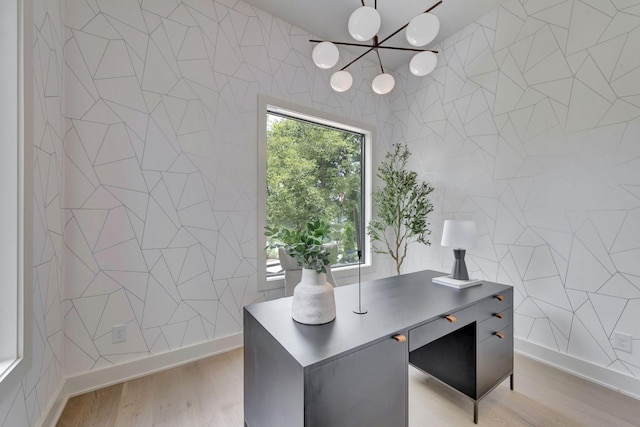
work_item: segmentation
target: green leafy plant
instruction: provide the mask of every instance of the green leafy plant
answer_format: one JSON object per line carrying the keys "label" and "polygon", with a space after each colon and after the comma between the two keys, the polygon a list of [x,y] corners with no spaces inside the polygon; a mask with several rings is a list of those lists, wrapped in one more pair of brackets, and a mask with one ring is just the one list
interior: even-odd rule
{"label": "green leafy plant", "polygon": [[283,247],[289,256],[295,259],[299,266],[305,268],[314,270],[318,273],[326,273],[326,266],[332,263],[334,256],[331,250],[323,245],[329,241],[330,230],[330,226],[326,223],[320,220],[316,220],[307,223],[305,228],[298,230],[294,230],[286,228],[266,227],[264,234],[266,238],[272,241],[266,248],[274,248]]}
{"label": "green leafy plant", "polygon": [[373,192],[373,203],[377,210],[378,219],[372,219],[367,228],[367,232],[371,239],[374,253],[389,254],[395,262],[398,276],[407,253],[408,245],[413,242],[430,245],[428,237],[431,233],[427,219],[428,214],[434,210],[428,196],[434,189],[428,183],[419,181],[416,172],[407,170],[406,166],[411,153],[406,145],[394,144],[393,151],[387,153],[384,160],[379,166],[376,176],[384,182],[384,186]]}

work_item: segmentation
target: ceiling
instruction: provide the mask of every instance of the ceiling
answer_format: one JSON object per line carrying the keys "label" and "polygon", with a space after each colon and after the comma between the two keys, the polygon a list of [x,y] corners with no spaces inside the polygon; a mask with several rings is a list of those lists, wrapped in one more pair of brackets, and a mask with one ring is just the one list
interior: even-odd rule
{"label": "ceiling", "polygon": [[[319,39],[346,42],[355,42],[348,33],[347,26],[349,17],[354,10],[362,5],[360,0],[245,0],[246,2],[305,30]],[[430,48],[505,2],[507,0],[445,0],[431,12],[439,17],[440,30],[436,39],[424,48]],[[376,6],[382,18],[381,28],[378,34],[380,39],[383,39],[407,23],[415,16],[436,4],[438,0],[365,0],[365,6]],[[407,64],[412,56],[412,52],[394,51],[381,48],[380,53],[385,71],[394,70]],[[403,30],[383,44],[387,46],[413,47],[407,43]],[[352,53],[346,57],[342,56],[337,67],[345,66],[354,56],[365,52],[366,48],[348,48]],[[369,53],[365,58],[376,62],[375,53]],[[342,54],[346,47],[339,47]],[[310,43],[310,50],[314,47]]]}

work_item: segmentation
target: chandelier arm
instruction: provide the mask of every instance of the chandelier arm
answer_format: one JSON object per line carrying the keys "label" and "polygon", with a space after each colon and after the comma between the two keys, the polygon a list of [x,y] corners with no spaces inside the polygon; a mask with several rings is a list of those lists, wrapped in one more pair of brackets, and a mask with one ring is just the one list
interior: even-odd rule
{"label": "chandelier arm", "polygon": [[[378,43],[380,44],[384,43],[386,41],[397,34],[404,29],[410,24],[408,23],[407,23],[388,36]],[[431,7],[422,13],[428,13],[432,10],[434,9],[441,4],[442,4],[442,0],[440,0],[435,4]]]}
{"label": "chandelier arm", "polygon": [[[340,42],[328,40],[330,41],[328,42],[338,45],[354,46],[359,47],[373,48],[373,45],[355,43],[347,42]],[[320,43],[324,41],[320,40],[310,39],[309,42],[316,43]]]}
{"label": "chandelier arm", "polygon": [[382,74],[386,73],[385,72],[382,63],[379,53],[379,52],[376,48],[376,54],[378,59]]}
{"label": "chandelier arm", "polygon": [[373,47],[371,47],[366,51],[364,53],[357,57],[342,68],[339,70],[342,71],[344,70],[354,63],[363,57],[370,52],[374,50],[375,46]]}
{"label": "chandelier arm", "polygon": [[[349,42],[342,42],[327,40],[331,43],[338,45],[342,45],[360,47],[368,48],[370,49],[376,47],[380,49],[385,49],[407,51],[420,52],[429,51],[437,54],[440,51],[431,49],[409,48],[405,47],[385,46],[380,45],[378,46],[374,46],[366,44],[353,43]],[[310,39],[309,42],[316,43],[320,43],[325,42],[322,40]]]}
{"label": "chandelier arm", "polygon": [[384,46],[377,46],[378,49],[382,49],[399,50],[403,51],[422,52],[429,51],[437,54],[440,51],[436,50],[429,49],[409,48],[404,47]]}

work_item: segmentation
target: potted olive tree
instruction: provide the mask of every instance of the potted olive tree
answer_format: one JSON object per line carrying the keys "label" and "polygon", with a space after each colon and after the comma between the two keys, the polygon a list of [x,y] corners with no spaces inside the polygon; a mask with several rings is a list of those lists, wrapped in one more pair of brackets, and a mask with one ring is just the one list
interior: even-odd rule
{"label": "potted olive tree", "polygon": [[373,203],[378,216],[370,221],[367,230],[375,253],[388,254],[394,260],[397,274],[400,274],[401,267],[406,257],[409,244],[415,242],[430,245],[428,237],[431,233],[427,220],[428,214],[434,210],[428,195],[435,189],[427,183],[419,180],[416,172],[407,169],[407,163],[411,153],[406,145],[394,144],[392,151],[387,153],[378,168],[377,177],[382,180],[383,186],[373,192]]}
{"label": "potted olive tree", "polygon": [[329,225],[319,220],[308,222],[305,228],[296,230],[265,227],[265,236],[272,241],[267,248],[282,247],[302,268],[302,280],[294,289],[292,305],[292,316],[295,321],[306,324],[322,324],[327,323],[335,319],[336,314],[334,292],[333,286],[327,282],[326,274],[327,268],[332,262],[333,252],[325,244],[329,241],[330,229]]}

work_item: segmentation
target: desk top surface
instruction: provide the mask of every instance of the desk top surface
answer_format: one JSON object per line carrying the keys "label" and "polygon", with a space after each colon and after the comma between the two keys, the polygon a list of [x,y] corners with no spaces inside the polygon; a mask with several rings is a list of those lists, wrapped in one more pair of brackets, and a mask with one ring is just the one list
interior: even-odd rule
{"label": "desk top surface", "polygon": [[324,325],[306,325],[295,322],[291,317],[292,297],[283,298],[251,305],[245,307],[245,316],[250,315],[258,321],[304,368],[388,338],[431,320],[469,306],[481,300],[513,287],[486,281],[479,285],[464,289],[457,289],[432,283],[432,278],[441,276],[446,273],[426,270],[418,272],[385,278],[362,283],[361,288],[362,307],[367,310],[367,314],[357,315],[352,311],[358,308],[358,284],[335,288],[336,312],[336,320]]}

